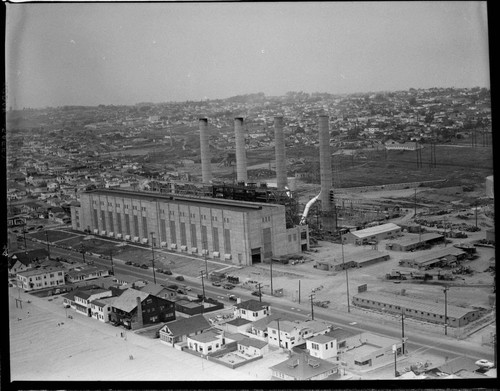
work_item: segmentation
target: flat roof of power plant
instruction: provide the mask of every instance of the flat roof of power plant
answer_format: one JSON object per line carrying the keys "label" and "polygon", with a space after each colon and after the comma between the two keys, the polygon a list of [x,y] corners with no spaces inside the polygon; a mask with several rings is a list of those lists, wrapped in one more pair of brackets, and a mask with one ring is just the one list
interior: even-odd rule
{"label": "flat roof of power plant", "polygon": [[188,204],[199,204],[206,206],[221,207],[238,211],[251,210],[260,210],[264,207],[283,207],[282,205],[267,203],[262,203],[215,198],[205,197],[192,197],[181,195],[143,192],[117,189],[96,189],[84,192],[88,194],[104,195],[108,195],[112,196],[147,200],[148,201],[157,201],[172,202]]}

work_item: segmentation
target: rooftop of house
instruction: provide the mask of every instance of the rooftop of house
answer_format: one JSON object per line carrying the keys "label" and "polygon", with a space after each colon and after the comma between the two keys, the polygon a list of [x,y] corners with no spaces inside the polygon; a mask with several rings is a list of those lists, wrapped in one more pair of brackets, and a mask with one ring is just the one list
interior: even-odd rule
{"label": "rooftop of house", "polygon": [[263,302],[257,301],[259,300],[250,299],[250,300],[239,302],[241,303],[235,304],[235,308],[240,309],[242,309],[252,311],[260,311],[264,309],[267,309],[270,305],[269,303]]}
{"label": "rooftop of house", "polygon": [[183,318],[173,321],[167,323],[162,327],[161,331],[166,332],[170,334],[175,337],[176,336],[189,335],[193,333],[208,329],[212,326],[210,324],[203,315],[197,315],[187,318]]}
{"label": "rooftop of house", "polygon": [[259,340],[254,338],[252,338],[246,337],[237,343],[240,345],[254,347],[260,349],[264,347],[268,344],[266,341]]}
{"label": "rooftop of house", "polygon": [[338,368],[338,364],[329,362],[325,360],[311,356],[306,353],[301,353],[297,354],[294,354],[288,359],[269,368],[272,370],[292,377],[296,380],[307,380],[324,373]]}
{"label": "rooftop of house", "polygon": [[214,330],[209,330],[199,334],[198,334],[188,337],[191,339],[198,342],[203,343],[207,343],[216,341],[221,339],[221,333]]}
{"label": "rooftop of house", "polygon": [[141,302],[145,300],[149,295],[148,293],[142,292],[136,289],[130,288],[122,293],[113,303],[113,307],[126,312],[130,312],[137,307],[137,298],[141,299]]}

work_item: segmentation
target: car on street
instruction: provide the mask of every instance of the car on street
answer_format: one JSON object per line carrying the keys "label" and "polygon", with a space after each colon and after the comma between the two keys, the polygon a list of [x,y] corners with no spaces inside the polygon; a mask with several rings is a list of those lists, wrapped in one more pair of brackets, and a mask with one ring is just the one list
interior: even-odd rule
{"label": "car on street", "polygon": [[141,265],[139,263],[135,262],[131,264],[136,267],[140,267]]}
{"label": "car on street", "polygon": [[476,360],[475,364],[480,367],[485,369],[489,369],[494,367],[494,363],[491,362],[485,359],[481,359],[477,361]]}
{"label": "car on street", "polygon": [[192,288],[186,285],[185,284],[183,288],[187,291],[191,291],[192,289]]}
{"label": "car on street", "polygon": [[184,277],[180,275],[176,277],[175,276],[175,280],[182,281],[184,281]]}
{"label": "car on street", "polygon": [[253,291],[251,294],[254,296],[261,297],[262,295],[262,293],[258,291]]}
{"label": "car on street", "polygon": [[216,287],[220,287],[221,285],[222,284],[218,281],[214,281],[213,280],[212,285]]}
{"label": "car on street", "polygon": [[170,275],[172,275],[172,272],[169,270],[163,270],[163,274]]}
{"label": "car on street", "polygon": [[231,284],[224,284],[223,287],[224,289],[228,289],[229,290],[234,288],[235,286]]}
{"label": "car on street", "polygon": [[132,261],[127,261],[126,260],[125,265],[132,265]]}
{"label": "car on street", "polygon": [[148,269],[149,268],[147,264],[142,264],[140,267],[144,269]]}
{"label": "car on street", "polygon": [[237,301],[237,297],[234,295],[229,295],[228,299],[231,301]]}

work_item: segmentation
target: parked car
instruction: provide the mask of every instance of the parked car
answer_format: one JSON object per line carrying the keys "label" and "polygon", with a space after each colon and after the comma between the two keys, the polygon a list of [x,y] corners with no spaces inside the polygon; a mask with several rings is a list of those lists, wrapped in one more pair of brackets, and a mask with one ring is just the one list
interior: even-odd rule
{"label": "parked car", "polygon": [[169,270],[164,270],[163,273],[167,275],[172,275],[172,272]]}
{"label": "parked car", "polygon": [[125,265],[132,265],[132,261],[127,261],[126,260]]}
{"label": "parked car", "polygon": [[140,267],[144,269],[148,269],[150,267],[146,264],[142,264]]}
{"label": "parked car", "polygon": [[491,362],[485,359],[481,359],[477,361],[476,360],[475,364],[480,367],[485,369],[489,369],[494,367],[494,363]]}
{"label": "parked car", "polygon": [[178,290],[177,288],[177,293],[182,294],[186,294],[186,291],[184,289],[180,288]]}
{"label": "parked car", "polygon": [[224,289],[228,289],[229,290],[234,288],[235,286],[231,284],[224,284],[223,287]]}
{"label": "parked car", "polygon": [[255,296],[260,297],[262,296],[262,293],[258,291],[253,291],[251,294]]}
{"label": "parked car", "polygon": [[229,295],[228,299],[231,301],[237,301],[237,297],[234,295]]}
{"label": "parked car", "polygon": [[184,277],[180,275],[174,278],[179,281],[184,281]]}
{"label": "parked car", "polygon": [[131,264],[136,267],[140,267],[141,265],[139,263],[135,262]]}
{"label": "parked car", "polygon": [[187,291],[191,291],[193,289],[189,286],[184,285],[184,289]]}
{"label": "parked car", "polygon": [[220,287],[221,285],[222,284],[218,281],[213,281],[212,284],[213,286]]}

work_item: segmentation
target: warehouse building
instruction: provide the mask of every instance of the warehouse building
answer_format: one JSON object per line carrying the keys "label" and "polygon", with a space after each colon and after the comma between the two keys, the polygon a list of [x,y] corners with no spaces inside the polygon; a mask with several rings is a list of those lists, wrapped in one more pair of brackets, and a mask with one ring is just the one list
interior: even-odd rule
{"label": "warehouse building", "polygon": [[331,261],[327,260],[321,261],[317,261],[316,265],[314,265],[315,268],[328,271],[332,270],[339,271],[344,270],[350,268],[354,268],[365,267],[381,262],[389,260],[390,256],[387,254],[382,253],[376,250],[369,250],[360,253],[352,254],[348,256],[344,257],[344,259],[340,258],[336,258]]}
{"label": "warehouse building", "polygon": [[451,247],[443,248],[432,252],[412,259],[402,259],[399,263],[401,266],[415,268],[422,270],[426,270],[431,268],[449,266],[455,266],[467,257],[467,252],[452,246]]}
{"label": "warehouse building", "polygon": [[444,236],[440,234],[434,233],[424,233],[419,235],[415,234],[407,234],[407,236],[397,241],[386,244],[386,249],[397,251],[402,251],[404,252],[418,249],[419,248],[438,243],[442,243],[444,240]]}
{"label": "warehouse building", "polygon": [[277,204],[239,201],[131,191],[115,189],[98,189],[81,193],[80,206],[72,206],[71,211],[73,229],[89,232],[98,235],[166,248],[176,251],[229,260],[238,265],[249,265],[274,257],[299,253],[309,249],[309,235],[307,226],[286,227],[285,206]]}
{"label": "warehouse building", "polygon": [[357,231],[349,232],[343,235],[343,242],[346,243],[358,245],[368,244],[371,242],[377,242],[381,240],[388,239],[393,239],[401,234],[401,227],[393,223],[387,223]]}
{"label": "warehouse building", "polygon": [[[405,296],[371,291],[366,291],[358,294],[353,297],[353,304],[361,307],[373,309],[396,314],[404,313],[404,315],[416,319],[428,322],[444,324],[445,304],[444,300],[439,302],[431,301],[419,300]],[[479,318],[481,315],[480,311],[476,309],[459,307],[454,305],[447,304],[446,308],[448,320],[448,326],[453,327],[462,327]]]}

